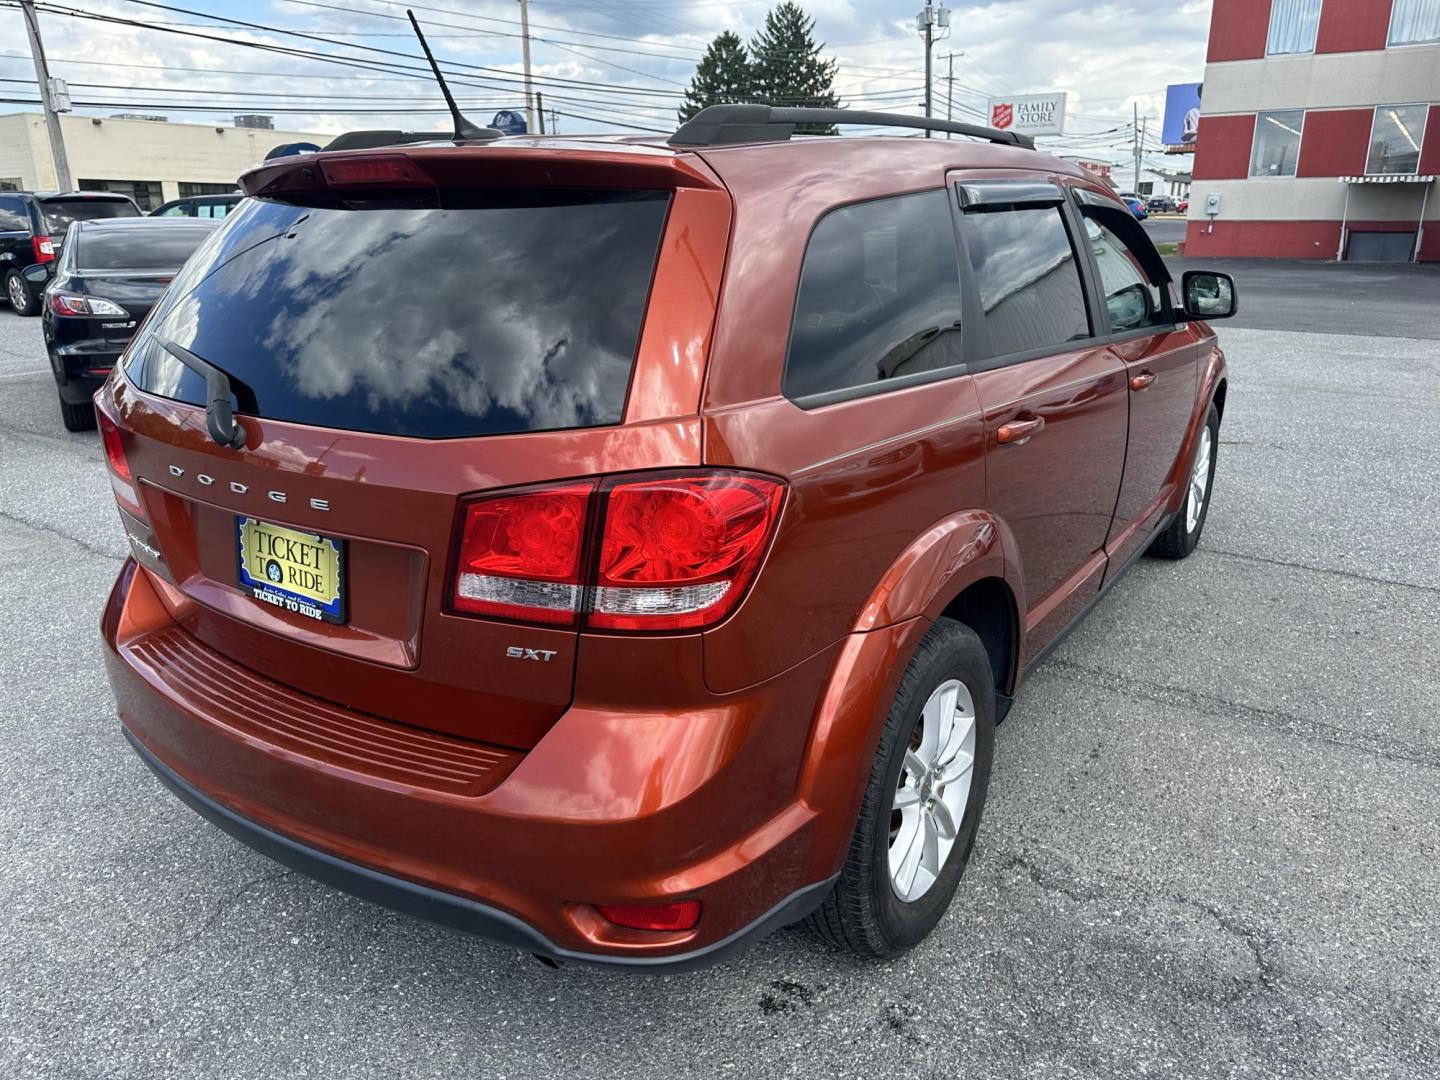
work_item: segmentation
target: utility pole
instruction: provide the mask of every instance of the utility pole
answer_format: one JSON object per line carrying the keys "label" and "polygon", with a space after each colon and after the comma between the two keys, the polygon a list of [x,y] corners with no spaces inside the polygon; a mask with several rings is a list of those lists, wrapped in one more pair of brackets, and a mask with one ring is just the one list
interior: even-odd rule
{"label": "utility pole", "polygon": [[[948,123],[953,120],[953,87],[954,81],[953,62],[955,55],[953,51],[947,54],[947,100],[946,117]],[[946,131],[946,138],[951,139],[951,132]]]}
{"label": "utility pole", "polygon": [[539,120],[538,131],[540,135],[546,134],[546,121],[543,100],[543,92],[536,92],[536,112]]}
{"label": "utility pole", "polygon": [[36,73],[36,77],[47,128],[58,190],[69,191],[73,188],[54,91],[47,64],[33,0],[20,0],[22,8]]}
{"label": "utility pole", "polygon": [[531,50],[528,23],[528,0],[519,0],[521,18],[524,79],[524,91],[527,126],[527,132],[536,131],[536,118],[532,88]]}
{"label": "utility pole", "polygon": [[1140,180],[1141,160],[1140,123],[1138,115],[1138,102],[1132,104],[1132,132],[1134,167],[1134,179],[1131,192],[1138,194]]}
{"label": "utility pole", "polygon": [[[948,36],[949,12],[943,5],[937,5],[931,0],[925,0],[925,6],[916,17],[916,27],[925,45],[925,73],[924,116],[929,119],[933,114],[932,66],[932,45],[937,38],[936,33],[937,28],[943,31],[939,37]],[[924,138],[932,138],[932,132],[926,128]]]}

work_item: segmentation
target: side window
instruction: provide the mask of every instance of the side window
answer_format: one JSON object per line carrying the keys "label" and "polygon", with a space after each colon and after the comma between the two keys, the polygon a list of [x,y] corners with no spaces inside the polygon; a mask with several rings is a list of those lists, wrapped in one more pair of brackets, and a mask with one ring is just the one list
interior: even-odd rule
{"label": "side window", "polygon": [[30,228],[29,218],[24,201],[20,199],[0,197],[0,232],[28,232]]}
{"label": "side window", "polygon": [[1111,332],[1118,333],[1149,326],[1169,325],[1171,321],[1166,302],[1166,290],[1146,271],[1143,260],[1119,235],[1104,223],[1107,212],[1085,207],[1084,222],[1087,239],[1095,258],[1108,313]]}
{"label": "side window", "polygon": [[158,216],[163,217],[182,217],[187,216],[187,208],[183,204],[170,207],[162,211]]}
{"label": "side window", "polygon": [[947,191],[938,190],[856,204],[830,212],[814,228],[804,256],[783,380],[784,394],[792,399],[874,384],[901,377],[960,365],[961,306],[956,252]]}
{"label": "side window", "polygon": [[992,357],[1024,352],[1087,338],[1092,334],[1077,258],[1059,207],[1042,206],[966,212],[963,222],[966,244],[985,313]]}

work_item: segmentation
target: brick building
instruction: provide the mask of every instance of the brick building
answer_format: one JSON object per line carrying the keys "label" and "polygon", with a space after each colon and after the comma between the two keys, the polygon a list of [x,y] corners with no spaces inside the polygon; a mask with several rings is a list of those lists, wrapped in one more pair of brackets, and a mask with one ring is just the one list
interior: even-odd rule
{"label": "brick building", "polygon": [[1440,23],[1440,0],[1214,0],[1186,239],[1186,255],[1296,257],[1440,261]]}

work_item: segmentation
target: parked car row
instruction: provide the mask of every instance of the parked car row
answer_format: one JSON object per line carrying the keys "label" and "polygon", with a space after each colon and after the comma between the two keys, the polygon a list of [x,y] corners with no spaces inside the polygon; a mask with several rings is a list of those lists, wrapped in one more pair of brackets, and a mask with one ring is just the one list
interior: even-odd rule
{"label": "parked car row", "polygon": [[91,399],[175,274],[242,195],[205,196],[175,200],[145,216],[127,195],[87,192],[0,194],[0,272],[9,304],[19,316],[41,316],[43,334],[57,388],[62,422],[69,432],[94,429],[96,421]]}

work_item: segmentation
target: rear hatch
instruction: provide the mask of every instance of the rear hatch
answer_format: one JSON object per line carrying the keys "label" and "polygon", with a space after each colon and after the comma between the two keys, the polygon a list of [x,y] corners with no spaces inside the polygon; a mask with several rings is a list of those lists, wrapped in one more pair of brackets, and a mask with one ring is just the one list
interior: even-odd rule
{"label": "rear hatch", "polygon": [[[527,625],[457,613],[452,602],[457,523],[463,496],[601,473],[699,462],[699,433],[694,418],[623,424],[657,258],[674,196],[661,169],[608,173],[590,160],[581,177],[547,154],[526,174],[523,154],[452,148],[442,165],[491,164],[506,186],[475,187],[419,180],[403,163],[397,184],[359,170],[356,185],[330,187],[312,158],[261,178],[287,193],[246,199],[182,271],[122,363],[125,379],[108,385],[150,527],[127,523],[161,558],[140,561],[174,581],[176,619],[210,648],[282,684],[400,722],[521,749],[532,746],[570,702],[578,634],[573,628]],[[205,382],[184,356],[196,357],[228,374],[247,438],[240,451],[221,447],[206,433]]]}

